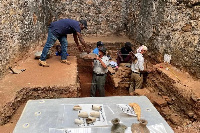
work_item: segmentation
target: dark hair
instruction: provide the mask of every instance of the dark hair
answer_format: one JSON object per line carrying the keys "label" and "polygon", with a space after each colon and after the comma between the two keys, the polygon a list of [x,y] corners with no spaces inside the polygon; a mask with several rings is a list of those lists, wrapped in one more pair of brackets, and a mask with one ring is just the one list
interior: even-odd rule
{"label": "dark hair", "polygon": [[125,45],[125,47],[127,47],[131,48],[132,46],[133,45],[129,42],[126,42]]}
{"label": "dark hair", "polygon": [[104,46],[104,44],[100,41],[97,42],[97,47],[102,46]]}

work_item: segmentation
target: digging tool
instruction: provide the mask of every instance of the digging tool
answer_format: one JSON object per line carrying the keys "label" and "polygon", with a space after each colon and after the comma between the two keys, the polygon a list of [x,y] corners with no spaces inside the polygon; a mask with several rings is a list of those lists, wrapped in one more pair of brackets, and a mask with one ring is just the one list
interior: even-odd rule
{"label": "digging tool", "polygon": [[20,69],[22,70],[16,69],[14,69],[11,67],[8,68],[12,71],[13,74],[18,74],[26,70],[27,69]]}

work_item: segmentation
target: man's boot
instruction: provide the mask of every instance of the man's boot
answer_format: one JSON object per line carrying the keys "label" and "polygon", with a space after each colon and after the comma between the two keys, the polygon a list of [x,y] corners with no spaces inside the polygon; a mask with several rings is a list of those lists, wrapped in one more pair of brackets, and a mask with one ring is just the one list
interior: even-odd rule
{"label": "man's boot", "polygon": [[64,64],[70,65],[72,63],[69,61],[65,60],[61,60],[61,63],[66,63]]}
{"label": "man's boot", "polygon": [[39,65],[45,67],[49,67],[49,64],[46,63],[46,61],[41,61],[39,58]]}

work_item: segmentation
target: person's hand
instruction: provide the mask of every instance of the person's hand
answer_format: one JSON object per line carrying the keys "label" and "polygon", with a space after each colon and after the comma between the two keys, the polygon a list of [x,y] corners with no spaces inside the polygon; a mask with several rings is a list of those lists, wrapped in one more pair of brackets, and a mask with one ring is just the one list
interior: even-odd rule
{"label": "person's hand", "polygon": [[153,69],[147,69],[148,74],[149,73],[153,72]]}
{"label": "person's hand", "polygon": [[88,48],[87,47],[85,51],[88,53],[90,53],[92,51]]}
{"label": "person's hand", "polygon": [[146,70],[148,74],[149,73],[152,71],[149,69]]}
{"label": "person's hand", "polygon": [[78,48],[80,52],[82,52],[82,48],[79,44]]}
{"label": "person's hand", "polygon": [[100,59],[98,55],[96,56],[96,60],[99,60]]}

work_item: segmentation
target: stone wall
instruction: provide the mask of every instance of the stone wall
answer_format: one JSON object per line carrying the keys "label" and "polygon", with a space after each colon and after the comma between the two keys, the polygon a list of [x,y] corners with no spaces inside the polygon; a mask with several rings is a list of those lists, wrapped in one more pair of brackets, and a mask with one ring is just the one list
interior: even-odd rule
{"label": "stone wall", "polygon": [[46,26],[49,19],[48,10],[49,10],[48,1],[46,0],[1,0],[0,3],[0,58],[0,77],[1,77],[6,73],[8,66],[12,65],[19,59],[25,56],[29,49],[39,45],[39,41],[41,40],[42,36],[46,34]]}
{"label": "stone wall", "polygon": [[69,18],[77,20],[84,19],[88,20],[88,30],[85,32],[84,30],[83,32],[88,34],[84,34],[86,35],[101,35],[105,36],[115,34],[120,34],[118,35],[125,33],[125,26],[126,26],[125,22],[126,16],[125,18],[126,12],[126,5],[128,0],[63,0],[54,5],[56,6],[54,14],[58,14],[53,18],[56,20],[62,18]]}
{"label": "stone wall", "polygon": [[149,49],[153,58],[158,61],[163,61],[164,54],[168,54],[172,55],[171,65],[172,64],[182,69],[187,70],[191,74],[200,79],[200,29],[200,2],[197,0],[164,0],[140,0],[142,1],[135,0],[131,0],[129,7],[128,16],[129,20],[127,33],[130,38],[134,40],[140,44],[144,44],[148,45]]}

